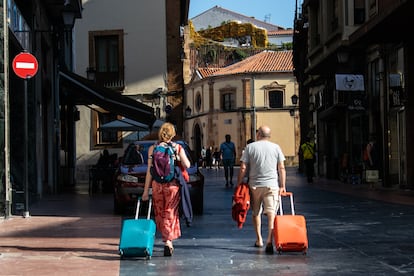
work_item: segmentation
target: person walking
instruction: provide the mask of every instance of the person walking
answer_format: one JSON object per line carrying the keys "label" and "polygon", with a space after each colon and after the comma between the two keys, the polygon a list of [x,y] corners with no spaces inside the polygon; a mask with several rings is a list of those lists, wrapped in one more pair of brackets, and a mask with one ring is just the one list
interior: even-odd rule
{"label": "person walking", "polygon": [[204,169],[206,166],[206,150],[204,146],[203,146],[201,150],[201,159],[202,163],[201,161],[201,165]]}
{"label": "person walking", "polygon": [[363,157],[364,162],[367,169],[378,169],[378,156],[376,144],[376,139],[374,135],[371,135],[368,142],[365,147]]}
{"label": "person walking", "polygon": [[279,145],[270,141],[271,133],[271,129],[267,126],[261,126],[256,133],[256,141],[248,144],[245,149],[240,160],[241,162],[237,182],[237,186],[241,184],[249,167],[249,184],[251,196],[251,202],[253,225],[256,235],[255,247],[264,247],[261,231],[261,214],[263,213],[267,216],[268,234],[266,240],[265,252],[272,255],[274,251],[273,244],[273,229],[275,216],[279,206],[278,195],[286,191],[286,174],[284,162],[285,157]]}
{"label": "person walking", "polygon": [[226,187],[233,186],[233,184],[232,179],[233,181],[234,166],[236,154],[235,144],[231,141],[231,136],[227,133],[225,136],[225,142],[223,142],[220,146],[220,150],[222,158],[222,162],[224,170],[226,183]]}
{"label": "person walking", "polygon": [[[146,174],[144,190],[142,196],[143,201],[149,201],[149,189],[152,188],[152,193],[155,218],[157,229],[161,234],[162,240],[165,244],[164,249],[164,256],[172,256],[174,248],[172,241],[180,237],[181,233],[179,212],[180,196],[180,184],[175,178],[171,181],[166,183],[159,183],[153,179],[150,171],[152,165],[153,159],[154,144],[148,150],[148,165]],[[170,144],[174,149],[176,157],[184,168],[190,168],[190,162],[181,145],[172,142],[172,139],[176,136],[175,126],[167,122],[160,127],[158,135],[158,144]]]}
{"label": "person walking", "polygon": [[213,165],[214,165],[216,169],[220,169],[221,157],[221,153],[217,147],[215,147],[215,149],[213,153]]}
{"label": "person walking", "polygon": [[210,169],[212,169],[212,157],[213,155],[212,148],[213,147],[209,146],[206,151],[206,166]]}
{"label": "person walking", "polygon": [[302,144],[300,148],[302,156],[304,161],[305,167],[305,172],[307,179],[308,184],[313,182],[314,171],[315,151],[315,142],[311,141],[310,137],[306,137],[306,141]]}

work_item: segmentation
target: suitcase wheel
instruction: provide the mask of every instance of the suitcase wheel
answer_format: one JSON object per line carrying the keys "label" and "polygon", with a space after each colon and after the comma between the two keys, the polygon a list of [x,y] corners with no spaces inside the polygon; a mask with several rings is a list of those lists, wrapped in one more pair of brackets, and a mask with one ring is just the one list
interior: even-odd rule
{"label": "suitcase wheel", "polygon": [[148,250],[145,250],[145,258],[146,260],[150,260],[151,259],[151,255],[149,254]]}

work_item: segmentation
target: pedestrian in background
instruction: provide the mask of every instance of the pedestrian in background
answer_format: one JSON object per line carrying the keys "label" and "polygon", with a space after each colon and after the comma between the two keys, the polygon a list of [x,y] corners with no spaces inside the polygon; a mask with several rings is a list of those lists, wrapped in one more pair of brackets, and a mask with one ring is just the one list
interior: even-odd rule
{"label": "pedestrian in background", "polygon": [[220,149],[225,176],[226,183],[225,187],[233,186],[233,181],[234,166],[236,154],[235,144],[231,141],[231,137],[228,133],[225,136],[225,142],[224,142],[220,145]]}
{"label": "pedestrian in background", "polygon": [[204,169],[206,166],[206,150],[204,146],[203,146],[201,150],[201,165]]}
{"label": "pedestrian in background", "polygon": [[315,153],[315,142],[311,141],[310,137],[306,137],[306,138],[305,142],[301,145],[300,150],[301,153],[304,161],[305,167],[305,172],[307,179],[308,184],[313,182],[314,171]]}
{"label": "pedestrian in background", "polygon": [[[179,216],[180,192],[180,184],[175,178],[171,181],[166,183],[159,183],[153,179],[150,172],[152,164],[154,145],[152,145],[148,150],[148,165],[146,174],[144,190],[142,196],[143,201],[149,201],[149,188],[152,187],[152,193],[155,218],[157,229],[161,234],[162,239],[165,245],[164,248],[164,256],[172,256],[174,248],[172,241],[180,237],[181,236],[181,232]],[[176,133],[174,125],[168,122],[163,124],[159,130],[158,137],[158,144],[172,144],[177,158],[185,169],[190,167],[190,162],[186,155],[185,150],[183,150],[182,146],[176,143],[172,143],[172,139],[175,137]]]}
{"label": "pedestrian in background", "polygon": [[378,169],[378,154],[376,144],[376,139],[374,135],[369,136],[369,141],[366,145],[364,149],[363,158],[365,165],[366,169]]}
{"label": "pedestrian in background", "polygon": [[237,181],[237,185],[241,184],[247,172],[247,168],[249,168],[249,184],[251,196],[251,201],[253,225],[256,235],[255,247],[263,247],[263,240],[261,232],[261,214],[263,213],[267,216],[268,234],[266,240],[266,245],[265,252],[272,255],[274,251],[273,244],[273,230],[275,215],[279,205],[279,194],[286,191],[286,174],[284,162],[285,157],[279,145],[270,141],[271,131],[268,126],[261,126],[256,133],[256,142],[249,143],[246,147],[242,155],[241,160],[240,169]]}
{"label": "pedestrian in background", "polygon": [[216,146],[215,149],[213,153],[213,167],[214,165],[216,169],[220,169],[221,155],[221,154],[218,148]]}
{"label": "pedestrian in background", "polygon": [[212,163],[213,153],[212,148],[213,147],[209,146],[206,151],[206,166],[210,169],[212,169]]}

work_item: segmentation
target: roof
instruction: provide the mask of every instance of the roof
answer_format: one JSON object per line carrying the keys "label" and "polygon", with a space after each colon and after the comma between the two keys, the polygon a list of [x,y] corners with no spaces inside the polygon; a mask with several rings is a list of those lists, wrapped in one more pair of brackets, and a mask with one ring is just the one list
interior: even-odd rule
{"label": "roof", "polygon": [[223,22],[232,21],[232,20],[236,21],[240,21],[242,23],[251,23],[258,27],[266,29],[267,31],[284,30],[284,28],[277,25],[272,24],[247,16],[225,9],[219,6],[214,6],[214,7],[190,19],[192,22],[196,31],[203,29],[207,29],[216,27],[221,26]]}
{"label": "roof", "polygon": [[223,68],[213,67],[215,68],[204,67],[203,68],[199,68],[198,73],[199,73],[201,78],[204,78],[214,74],[215,73],[221,70]]}
{"label": "roof", "polygon": [[288,50],[286,51],[263,51],[255,55],[249,57],[241,61],[226,67],[222,68],[199,68],[198,73],[204,78],[213,76],[226,75],[249,73],[257,73],[280,72],[293,72],[294,68],[293,63],[293,50]]}
{"label": "roof", "polygon": [[293,36],[293,29],[287,29],[285,30],[280,30],[272,31],[268,31],[268,36],[283,36],[288,35]]}

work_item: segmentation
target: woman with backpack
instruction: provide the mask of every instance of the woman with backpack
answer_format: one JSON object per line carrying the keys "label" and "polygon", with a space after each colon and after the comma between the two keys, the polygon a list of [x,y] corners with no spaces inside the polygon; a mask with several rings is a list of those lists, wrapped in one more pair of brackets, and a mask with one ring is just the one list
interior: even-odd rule
{"label": "woman with backpack", "polygon": [[155,149],[160,146],[171,148],[173,149],[174,159],[181,162],[181,166],[185,168],[190,168],[190,162],[182,146],[172,141],[176,134],[175,128],[173,124],[166,122],[160,128],[158,134],[158,142],[156,145],[152,145],[148,150],[148,165],[145,182],[144,191],[142,195],[142,200],[145,201],[149,200],[149,189],[152,188],[152,194],[155,218],[156,225],[158,230],[161,234],[164,245],[164,256],[172,256],[174,248],[172,242],[181,236],[179,211],[180,197],[180,185],[175,177],[167,182],[158,182],[161,180],[155,180],[153,164],[156,160],[153,159]]}

